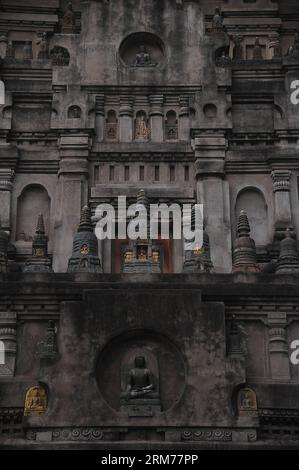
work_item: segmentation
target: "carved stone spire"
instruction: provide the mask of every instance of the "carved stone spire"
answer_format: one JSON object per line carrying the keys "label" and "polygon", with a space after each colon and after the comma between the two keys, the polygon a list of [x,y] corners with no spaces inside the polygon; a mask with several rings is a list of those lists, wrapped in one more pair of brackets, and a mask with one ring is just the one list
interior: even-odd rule
{"label": "carved stone spire", "polygon": [[256,259],[256,249],[254,240],[250,236],[250,227],[246,212],[242,210],[239,216],[237,228],[237,237],[233,245],[233,272],[258,272],[259,270]]}
{"label": "carved stone spire", "polygon": [[9,237],[7,233],[2,229],[1,220],[0,221],[0,273],[7,272],[8,264],[7,254]]}
{"label": "carved stone spire", "polygon": [[43,215],[39,214],[37,222],[36,232],[33,238],[32,245],[32,257],[25,262],[24,272],[53,272],[51,260],[48,255],[48,242],[47,238],[45,234],[45,229]]}
{"label": "carved stone spire", "polygon": [[101,273],[102,271],[101,264],[98,255],[98,241],[96,236],[94,233],[92,225],[90,208],[87,206],[83,206],[81,213],[80,221],[77,232],[74,238],[73,245],[73,252],[68,264],[68,272],[80,272]]}
{"label": "carved stone spire", "polygon": [[299,258],[296,240],[292,237],[292,233],[289,227],[286,231],[285,238],[281,241],[280,246],[280,254],[276,268],[276,273],[281,274],[295,273],[299,273]]}
{"label": "carved stone spire", "polygon": [[84,206],[82,209],[81,213],[79,226],[78,228],[78,232],[93,232],[93,230],[91,220],[91,214],[90,209],[88,206]]}

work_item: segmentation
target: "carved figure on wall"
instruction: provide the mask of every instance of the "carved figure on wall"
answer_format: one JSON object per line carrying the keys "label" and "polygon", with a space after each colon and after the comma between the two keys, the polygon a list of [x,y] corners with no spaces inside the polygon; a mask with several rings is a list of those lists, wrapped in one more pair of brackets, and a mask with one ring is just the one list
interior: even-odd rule
{"label": "carved figure on wall", "polygon": [[137,356],[134,361],[135,367],[129,371],[128,381],[127,386],[126,393],[127,397],[134,398],[138,398],[146,396],[150,393],[154,391],[155,386],[154,385],[153,375],[150,369],[146,368],[146,361],[144,356]]}
{"label": "carved figure on wall", "polygon": [[143,113],[136,116],[136,123],[135,138],[138,139],[143,140],[147,140],[149,136],[149,131],[145,115]]}
{"label": "carved figure on wall", "polygon": [[219,7],[216,7],[212,22],[213,30],[216,31],[222,30],[224,26],[223,24],[223,20],[224,20]]}
{"label": "carved figure on wall", "polygon": [[26,60],[31,60],[33,58],[32,47],[32,42],[30,41],[26,41],[23,50],[23,58]]}
{"label": "carved figure on wall", "polygon": [[140,45],[139,47],[139,51],[136,55],[136,59],[134,65],[136,67],[152,67],[156,65],[157,64],[152,63],[151,60],[150,54],[146,51],[146,47],[144,45]]}
{"label": "carved figure on wall", "polygon": [[47,407],[47,396],[44,388],[39,386],[40,387],[33,387],[28,390],[26,394],[25,401],[24,412],[24,416],[40,416],[46,413]]}
{"label": "carved figure on wall", "polygon": [[73,34],[75,33],[76,25],[76,16],[74,10],[73,12],[73,7],[71,1],[67,6],[67,7],[62,20],[62,33],[65,34]]}
{"label": "carved figure on wall", "polygon": [[262,52],[262,48],[258,37],[256,37],[255,42],[254,48],[253,51],[253,60],[261,60],[263,59]]}
{"label": "carved figure on wall", "polygon": [[10,59],[14,59],[15,57],[14,47],[12,41],[9,41],[7,45],[6,54],[5,58]]}
{"label": "carved figure on wall", "polygon": [[49,320],[44,340],[39,343],[38,348],[38,354],[40,358],[43,358],[52,359],[56,358],[58,354],[57,339],[56,327],[54,322],[53,320]]}
{"label": "carved figure on wall", "polygon": [[241,416],[256,416],[257,414],[257,401],[256,394],[253,389],[248,388],[244,388],[239,391],[238,396],[238,415]]}
{"label": "carved figure on wall", "polygon": [[239,34],[233,36],[232,36],[231,35],[231,40],[232,40],[234,44],[233,55],[233,59],[236,60],[244,60],[242,43],[243,39],[243,36]]}
{"label": "carved figure on wall", "polygon": [[81,108],[78,106],[71,106],[68,111],[68,118],[71,119],[80,119],[81,117]]}

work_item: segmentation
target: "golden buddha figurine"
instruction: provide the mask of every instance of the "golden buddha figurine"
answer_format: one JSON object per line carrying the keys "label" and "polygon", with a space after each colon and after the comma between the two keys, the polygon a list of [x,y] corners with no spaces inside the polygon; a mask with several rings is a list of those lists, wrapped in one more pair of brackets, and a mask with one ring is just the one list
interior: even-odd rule
{"label": "golden buddha figurine", "polygon": [[138,252],[138,260],[141,261],[147,261],[148,257],[147,259],[147,252],[145,248],[143,247],[139,247]]}
{"label": "golden buddha figurine", "polygon": [[47,396],[45,391],[43,387],[32,387],[26,392],[24,411],[24,416],[40,416],[46,413],[47,406]]}

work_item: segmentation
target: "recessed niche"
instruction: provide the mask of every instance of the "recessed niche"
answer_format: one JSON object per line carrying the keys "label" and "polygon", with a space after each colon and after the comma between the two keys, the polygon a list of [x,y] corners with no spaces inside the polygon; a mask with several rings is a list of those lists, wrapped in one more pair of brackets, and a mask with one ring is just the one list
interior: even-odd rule
{"label": "recessed niche", "polygon": [[143,32],[131,34],[120,44],[119,53],[120,57],[127,66],[139,68],[155,68],[163,62],[165,55],[163,42],[160,38],[151,33]]}
{"label": "recessed niche", "polygon": [[217,114],[217,107],[213,104],[206,104],[203,109],[204,115],[208,118],[215,118]]}

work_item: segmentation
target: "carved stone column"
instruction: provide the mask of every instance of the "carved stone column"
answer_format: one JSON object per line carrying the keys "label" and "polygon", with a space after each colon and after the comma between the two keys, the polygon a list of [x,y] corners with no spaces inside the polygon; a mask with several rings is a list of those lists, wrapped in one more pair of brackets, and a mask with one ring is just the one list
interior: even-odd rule
{"label": "carved stone column", "polygon": [[89,135],[85,133],[80,134],[66,135],[60,136],[60,166],[58,175],[59,179],[57,199],[57,217],[55,221],[55,246],[53,264],[54,272],[66,272],[69,258],[72,252],[72,241],[79,222],[82,207],[87,203],[88,193],[88,184],[87,186],[88,170]]}
{"label": "carved stone column", "polygon": [[273,181],[273,187],[275,207],[275,239],[280,240],[284,238],[286,229],[293,227],[292,220],[291,206],[290,195],[290,184],[291,172],[286,170],[274,170],[271,174]]}
{"label": "carved stone column", "polygon": [[96,131],[96,141],[101,143],[104,139],[105,129],[105,120],[104,99],[104,95],[101,95],[96,97],[96,105],[95,109],[96,115],[95,121]]}
{"label": "carved stone column", "polygon": [[119,126],[120,142],[131,142],[133,139],[133,112],[132,99],[130,95],[122,95],[120,101],[121,103],[119,113]]}
{"label": "carved stone column", "polygon": [[9,168],[5,169],[1,168],[0,171],[0,198],[1,202],[0,209],[0,216],[2,228],[10,233],[11,227],[11,197],[13,186],[13,182],[15,173],[13,169]]}
{"label": "carved stone column", "polygon": [[6,53],[7,49],[8,39],[7,32],[0,32],[0,58],[3,59],[6,57]]}
{"label": "carved stone column", "polygon": [[180,99],[179,123],[179,140],[185,141],[189,141],[190,139],[190,116],[189,101],[189,97],[187,96],[181,96]]}
{"label": "carved stone column", "polygon": [[17,334],[16,327],[16,322],[17,318],[15,313],[1,313],[0,320],[0,340],[4,345],[4,364],[0,364],[0,376],[13,376],[15,371],[16,356],[17,350],[17,345],[16,338]]}
{"label": "carved stone column", "polygon": [[152,142],[163,142],[164,138],[163,131],[163,95],[151,95],[150,98],[151,107],[150,116],[151,139]]}
{"label": "carved stone column", "polygon": [[285,313],[277,313],[273,312],[268,314],[269,338],[269,352],[270,362],[271,378],[279,380],[290,380],[290,361],[288,352],[288,348],[285,328],[287,324],[287,319]]}
{"label": "carved stone column", "polygon": [[231,272],[232,267],[231,240],[231,231],[230,210],[229,187],[228,183],[225,179],[225,173],[224,168],[226,149],[226,138],[222,131],[217,132],[203,131],[194,131],[192,144],[195,152],[195,172],[197,180],[197,202],[203,204],[204,220],[205,228],[209,234],[211,250],[211,257],[215,272]]}

